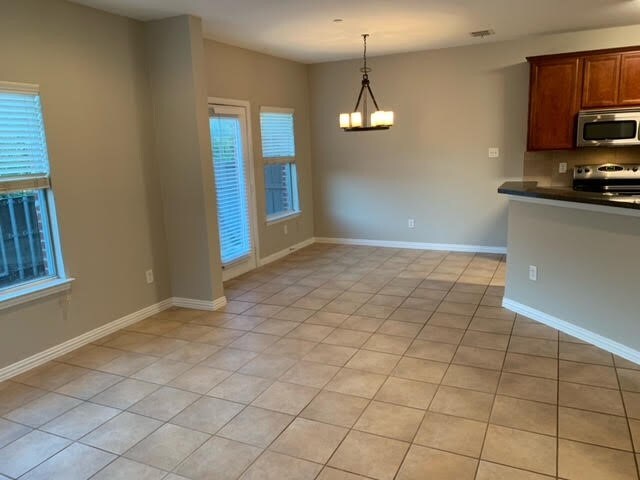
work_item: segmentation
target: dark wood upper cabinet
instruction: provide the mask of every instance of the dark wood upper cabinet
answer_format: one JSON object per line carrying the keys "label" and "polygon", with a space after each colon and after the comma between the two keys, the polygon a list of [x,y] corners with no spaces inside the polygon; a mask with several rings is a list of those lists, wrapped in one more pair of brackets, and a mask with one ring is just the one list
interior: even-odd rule
{"label": "dark wood upper cabinet", "polygon": [[581,82],[581,61],[577,58],[564,58],[560,59],[551,59],[531,62],[530,98],[529,119],[528,150],[569,149],[575,145],[575,119],[579,109],[579,86]]}
{"label": "dark wood upper cabinet", "polygon": [[632,47],[541,56],[527,58],[531,67],[529,109],[528,150],[575,149],[577,116],[580,109],[620,108],[640,106],[640,46]]}
{"label": "dark wood upper cabinet", "polygon": [[640,105],[640,52],[629,52],[621,55],[620,83],[619,84],[619,105],[626,106]]}
{"label": "dark wood upper cabinet", "polygon": [[587,108],[610,107],[618,104],[618,99],[620,72],[621,54],[606,54],[585,57],[584,62],[584,80],[582,96],[582,107]]}

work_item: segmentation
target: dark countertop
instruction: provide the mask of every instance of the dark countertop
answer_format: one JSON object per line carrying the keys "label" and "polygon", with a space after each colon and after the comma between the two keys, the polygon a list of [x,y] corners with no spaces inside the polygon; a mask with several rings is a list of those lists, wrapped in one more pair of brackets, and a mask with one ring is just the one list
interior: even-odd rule
{"label": "dark countertop", "polygon": [[[539,187],[537,182],[504,182],[498,189],[498,193],[519,196],[580,203],[602,205],[612,207],[640,210],[640,196],[632,197],[611,196],[593,192],[576,191],[569,187]],[[621,199],[628,199],[632,201],[628,201],[615,201],[616,198]],[[637,203],[632,202],[637,199]]]}

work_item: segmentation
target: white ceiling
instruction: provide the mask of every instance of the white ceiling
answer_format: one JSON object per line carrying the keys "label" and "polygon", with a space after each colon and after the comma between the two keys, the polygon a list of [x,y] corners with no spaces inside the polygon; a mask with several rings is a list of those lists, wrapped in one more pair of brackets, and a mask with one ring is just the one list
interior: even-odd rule
{"label": "white ceiling", "polygon": [[[640,0],[72,0],[78,3],[141,20],[158,19],[183,14],[191,14],[203,18],[205,36],[222,42],[295,60],[311,63],[357,57],[361,55],[361,33],[370,33],[370,55],[379,55],[511,39],[527,35],[588,29],[601,27],[640,24]],[[484,40],[471,38],[469,32],[488,28],[495,30],[496,35]],[[334,18],[342,18],[344,22],[334,23]]]}

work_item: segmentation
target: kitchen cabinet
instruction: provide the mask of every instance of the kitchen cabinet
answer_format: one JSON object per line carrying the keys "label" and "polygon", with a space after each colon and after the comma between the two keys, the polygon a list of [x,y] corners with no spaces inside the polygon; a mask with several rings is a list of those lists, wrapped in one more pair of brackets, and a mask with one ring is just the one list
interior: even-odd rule
{"label": "kitchen cabinet", "polygon": [[575,148],[577,114],[582,109],[601,109],[640,106],[640,46],[594,51],[580,52],[532,57],[527,58],[531,68],[530,82],[528,140],[528,150],[554,150]]}
{"label": "kitchen cabinet", "polygon": [[579,86],[581,82],[581,61],[577,58],[552,59],[531,63],[528,150],[571,149],[575,143],[575,119],[579,110]]}

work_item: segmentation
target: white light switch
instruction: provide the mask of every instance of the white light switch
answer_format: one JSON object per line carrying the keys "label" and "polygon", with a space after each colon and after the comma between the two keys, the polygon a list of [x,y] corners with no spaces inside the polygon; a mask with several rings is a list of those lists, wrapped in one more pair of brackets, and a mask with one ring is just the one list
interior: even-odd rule
{"label": "white light switch", "polygon": [[531,265],[529,267],[529,279],[532,281],[537,281],[538,275],[537,266]]}
{"label": "white light switch", "polygon": [[492,147],[488,149],[488,157],[491,158],[498,158],[499,156],[499,148],[497,147]]}
{"label": "white light switch", "polygon": [[562,162],[560,163],[559,164],[559,173],[567,173],[567,168],[568,166],[566,162]]}

